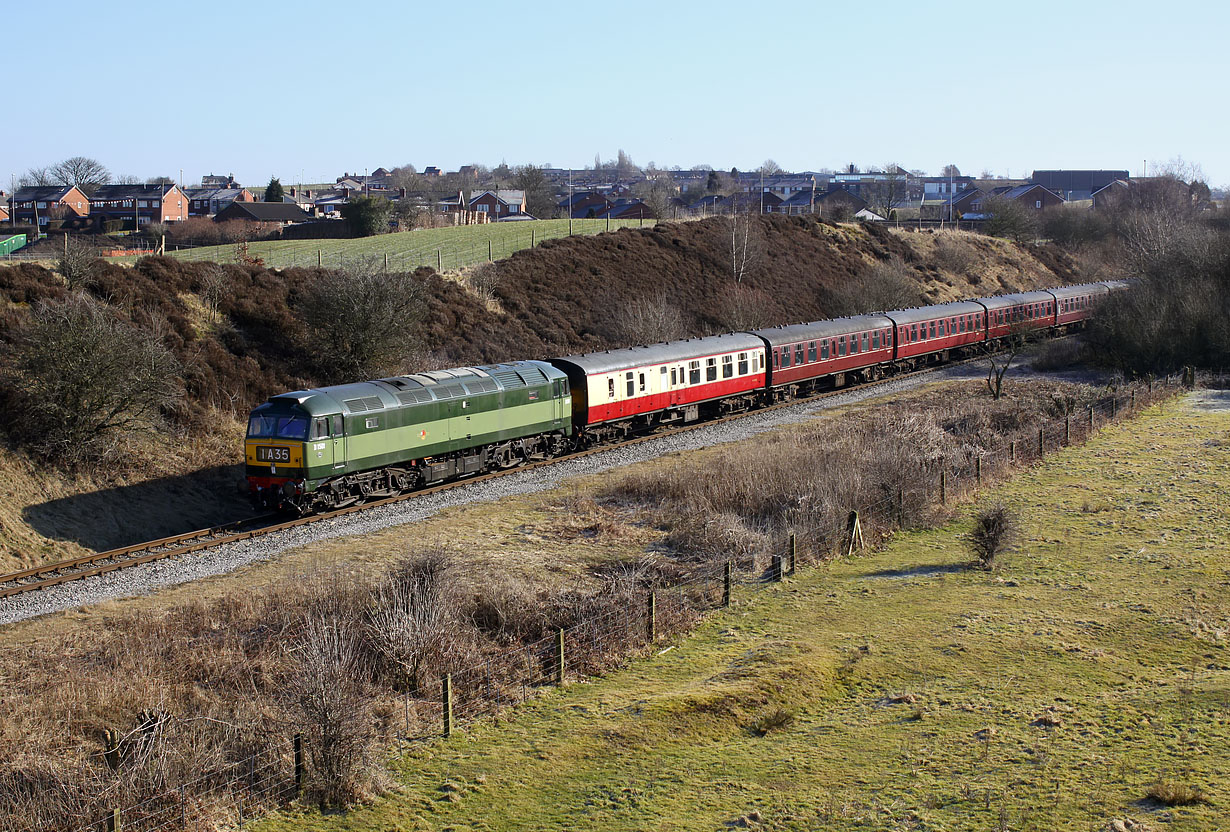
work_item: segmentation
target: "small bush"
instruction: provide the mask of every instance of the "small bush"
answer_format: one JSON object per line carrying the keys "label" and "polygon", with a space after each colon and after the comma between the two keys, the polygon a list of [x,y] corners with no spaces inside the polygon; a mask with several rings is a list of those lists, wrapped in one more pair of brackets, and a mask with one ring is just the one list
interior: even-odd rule
{"label": "small bush", "polygon": [[1147,796],[1168,806],[1185,806],[1210,802],[1208,796],[1199,788],[1187,785],[1165,781],[1158,781],[1150,786],[1147,791]]}
{"label": "small bush", "polygon": [[757,715],[749,725],[749,729],[752,734],[763,737],[773,731],[782,729],[793,723],[795,715],[779,706],[765,711]]}
{"label": "small bush", "polygon": [[1071,338],[1045,342],[1038,350],[1031,363],[1035,371],[1049,372],[1068,369],[1086,360],[1086,347],[1083,342]]}
{"label": "small bush", "polygon": [[966,537],[980,566],[985,569],[993,569],[1001,560],[1003,555],[1014,546],[1018,535],[1018,517],[1002,504],[997,504],[980,512],[975,519],[974,529]]}

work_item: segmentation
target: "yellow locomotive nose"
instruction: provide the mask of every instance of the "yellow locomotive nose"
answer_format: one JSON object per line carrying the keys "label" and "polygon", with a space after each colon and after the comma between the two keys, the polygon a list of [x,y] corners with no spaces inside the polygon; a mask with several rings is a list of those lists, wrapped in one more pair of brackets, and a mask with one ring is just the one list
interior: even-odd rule
{"label": "yellow locomotive nose", "polygon": [[276,469],[299,469],[303,468],[304,452],[304,444],[275,440],[248,440],[245,444],[245,460],[247,465],[258,467],[269,467],[272,473],[276,473]]}

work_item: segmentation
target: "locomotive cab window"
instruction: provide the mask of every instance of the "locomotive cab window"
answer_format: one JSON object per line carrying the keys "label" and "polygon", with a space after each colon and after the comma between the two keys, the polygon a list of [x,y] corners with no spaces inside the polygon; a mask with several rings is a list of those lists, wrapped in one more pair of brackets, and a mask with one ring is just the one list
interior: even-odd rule
{"label": "locomotive cab window", "polygon": [[312,439],[326,438],[330,435],[329,422],[329,417],[317,417],[314,421],[313,430],[311,436]]}
{"label": "locomotive cab window", "polygon": [[331,416],[332,424],[332,432],[333,436],[343,436],[343,418],[340,414]]}

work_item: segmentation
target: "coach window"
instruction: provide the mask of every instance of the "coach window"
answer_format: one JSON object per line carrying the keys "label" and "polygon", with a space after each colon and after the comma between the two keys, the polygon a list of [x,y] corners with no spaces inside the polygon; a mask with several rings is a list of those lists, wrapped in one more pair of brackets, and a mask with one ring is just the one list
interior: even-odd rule
{"label": "coach window", "polygon": [[646,392],[646,377],[644,372],[639,373],[639,390],[642,394]]}
{"label": "coach window", "polygon": [[838,356],[846,356],[846,336],[843,335],[838,338]]}
{"label": "coach window", "polygon": [[781,364],[782,368],[787,368],[791,366],[791,355],[790,346],[781,347]]}
{"label": "coach window", "polygon": [[871,346],[874,351],[880,348],[880,331],[876,331],[871,334]]}
{"label": "coach window", "polygon": [[626,382],[627,396],[631,397],[635,395],[634,373],[630,372],[626,372]]}
{"label": "coach window", "polygon": [[802,343],[795,346],[795,352],[794,365],[800,365],[804,363],[804,347]]}
{"label": "coach window", "polygon": [[870,334],[865,332],[862,335],[862,349],[864,352],[869,350],[870,346]]}
{"label": "coach window", "polygon": [[883,345],[886,349],[892,346],[892,335],[891,330],[885,330],[884,332]]}
{"label": "coach window", "polygon": [[815,341],[811,341],[808,345],[808,353],[807,360],[814,363],[817,359],[817,345]]}
{"label": "coach window", "polygon": [[733,356],[727,355],[722,357],[722,378],[731,378],[734,373]]}
{"label": "coach window", "polygon": [[715,381],[717,377],[716,358],[708,358],[706,361],[706,381]]}
{"label": "coach window", "polygon": [[958,318],[959,327],[958,331],[961,333],[965,332],[966,328],[965,326],[966,322],[964,317]]}
{"label": "coach window", "polygon": [[677,383],[677,372],[675,368],[671,368],[670,373],[670,384],[673,388]]}
{"label": "coach window", "polygon": [[615,398],[615,381],[613,377],[608,379],[608,398]]}
{"label": "coach window", "polygon": [[928,323],[929,338],[936,338],[936,321],[932,321]]}
{"label": "coach window", "polygon": [[700,361],[689,362],[689,384],[699,384],[701,380],[700,365]]}
{"label": "coach window", "polygon": [[829,349],[829,342],[826,340],[821,342],[820,347],[821,352],[820,357],[825,360],[829,359],[830,354]]}
{"label": "coach window", "polygon": [[739,353],[738,360],[738,374],[742,376],[747,374],[749,370],[748,357],[748,353]]}

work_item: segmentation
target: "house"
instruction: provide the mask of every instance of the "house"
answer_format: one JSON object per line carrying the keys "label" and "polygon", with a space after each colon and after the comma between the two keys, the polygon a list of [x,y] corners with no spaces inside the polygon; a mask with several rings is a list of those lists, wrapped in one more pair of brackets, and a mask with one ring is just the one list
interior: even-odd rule
{"label": "house", "polygon": [[252,222],[273,223],[284,225],[297,222],[303,222],[312,218],[295,204],[280,202],[241,202],[235,201],[218,213],[214,218],[215,222],[223,222],[231,220],[240,220]]}
{"label": "house", "polygon": [[256,202],[254,195],[245,188],[202,188],[200,189],[185,189],[184,193],[189,201],[189,216],[213,216],[234,202]]}
{"label": "house", "polygon": [[1094,192],[1102,189],[1116,180],[1130,180],[1130,173],[1126,170],[1034,170],[1030,178],[1032,184],[1039,185],[1053,192],[1067,201],[1090,199]]}
{"label": "house", "polygon": [[1129,191],[1131,186],[1128,180],[1117,179],[1092,192],[1091,197],[1093,207],[1099,209],[1111,207]]}
{"label": "house", "polygon": [[920,211],[922,220],[944,221],[957,220],[967,213],[982,213],[987,193],[977,187],[969,187],[961,191],[939,199],[924,199]]}
{"label": "house", "polygon": [[974,186],[974,177],[958,175],[949,177],[942,176],[921,178],[923,202],[947,200],[950,196],[958,194]]}
{"label": "house", "polygon": [[523,190],[501,190],[486,190],[471,197],[468,204],[469,210],[488,214],[492,220],[498,220],[504,217],[525,213],[525,195]]}
{"label": "house", "polygon": [[604,213],[595,216],[601,219],[652,219],[656,217],[652,209],[641,200],[637,199],[617,199]]}
{"label": "house", "polygon": [[558,203],[558,207],[564,212],[570,214],[571,218],[591,218],[605,215],[611,208],[615,204],[597,191],[585,191],[576,193]]}
{"label": "house", "polygon": [[232,173],[225,176],[211,174],[202,178],[201,185],[202,189],[232,189],[243,188],[240,184],[235,181]]}
{"label": "house", "polygon": [[884,222],[888,220],[884,217],[867,208],[863,208],[854,214],[854,219],[866,222]]}
{"label": "house", "polygon": [[6,197],[0,191],[0,198],[4,198],[5,202],[0,204],[0,222],[8,222],[10,218],[10,214],[9,203]]}
{"label": "house", "polygon": [[795,191],[776,207],[776,213],[791,215],[808,214],[814,213],[816,208],[816,198],[824,193],[813,189]]}
{"label": "house", "polygon": [[774,213],[784,200],[775,193],[749,192],[740,192],[720,199],[714,203],[714,213],[729,215],[744,213]]}
{"label": "house", "polygon": [[138,227],[153,223],[179,222],[189,218],[189,199],[176,184],[148,184],[144,185],[102,185],[89,197],[90,215],[103,221],[110,220],[125,221],[135,219]]}
{"label": "house", "polygon": [[427,166],[423,171],[421,175],[425,177],[442,177],[444,174],[440,168],[436,166]]}
{"label": "house", "polygon": [[867,207],[867,202],[857,194],[838,187],[817,195],[815,200],[816,212],[820,217],[833,219],[853,216]]}
{"label": "house", "polygon": [[1040,211],[1063,204],[1066,201],[1064,197],[1040,185],[1032,184],[1003,189],[995,189],[994,196],[1017,201],[1031,209]]}
{"label": "house", "polygon": [[46,227],[50,220],[63,218],[88,216],[91,212],[91,200],[77,186],[38,186],[18,188],[13,199],[15,206],[13,210],[15,222]]}

